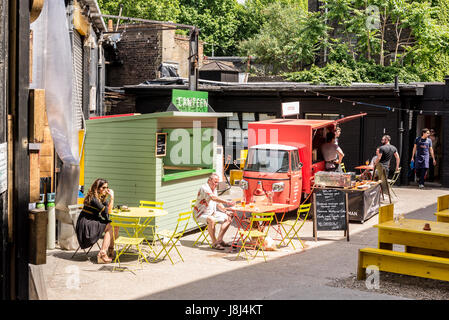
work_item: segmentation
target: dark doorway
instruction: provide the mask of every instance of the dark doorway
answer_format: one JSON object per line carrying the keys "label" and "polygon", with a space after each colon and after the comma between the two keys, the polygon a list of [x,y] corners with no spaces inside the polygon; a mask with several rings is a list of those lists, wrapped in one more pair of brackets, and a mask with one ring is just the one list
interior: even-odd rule
{"label": "dark doorway", "polygon": [[381,140],[383,135],[386,134],[385,129],[385,116],[377,116],[369,115],[364,118],[363,139],[363,151],[362,156],[363,161],[370,161],[376,155],[376,151],[377,147],[381,146]]}
{"label": "dark doorway", "polygon": [[441,168],[443,164],[442,159],[443,148],[444,142],[444,135],[442,134],[443,130],[443,124],[441,116],[435,115],[418,115],[417,120],[417,128],[416,137],[421,136],[421,130],[424,128],[431,130],[431,138],[433,146],[435,156],[437,164],[434,167],[431,160],[429,164],[430,166],[426,176],[426,181],[440,183],[441,172]]}

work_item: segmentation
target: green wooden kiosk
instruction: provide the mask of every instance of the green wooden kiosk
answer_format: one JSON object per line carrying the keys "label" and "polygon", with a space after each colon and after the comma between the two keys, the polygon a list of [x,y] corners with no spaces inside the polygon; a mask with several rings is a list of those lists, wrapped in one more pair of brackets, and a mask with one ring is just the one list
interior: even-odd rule
{"label": "green wooden kiosk", "polygon": [[[85,190],[87,190],[96,178],[105,178],[115,193],[115,205],[139,206],[139,200],[162,201],[169,214],[154,221],[160,229],[173,229],[176,225],[178,213],[190,210],[190,201],[196,198],[200,186],[206,182],[209,175],[215,171],[217,161],[222,161],[222,155],[217,156],[217,118],[228,117],[233,113],[199,112],[168,111],[166,112],[108,117],[100,118],[86,121],[85,160]],[[195,225],[192,219],[187,229],[192,229]]]}

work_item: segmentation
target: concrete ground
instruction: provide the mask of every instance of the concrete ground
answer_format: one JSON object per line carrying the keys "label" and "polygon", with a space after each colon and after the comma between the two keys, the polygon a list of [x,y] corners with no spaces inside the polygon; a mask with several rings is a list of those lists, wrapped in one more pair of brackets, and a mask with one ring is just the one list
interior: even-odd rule
{"label": "concrete ground", "polygon": [[[236,253],[213,250],[205,245],[197,247],[192,246],[198,234],[194,233],[182,238],[178,247],[183,256],[183,263],[173,250],[174,265],[167,259],[156,263],[144,264],[142,270],[111,272],[112,264],[100,265],[96,263],[97,247],[93,248],[89,259],[81,252],[71,260],[73,252],[57,249],[47,251],[47,263],[42,266],[49,300],[107,300],[111,299],[126,300],[130,299],[211,300],[225,299],[230,300],[281,300],[328,299],[353,300],[404,299],[399,296],[382,294],[374,289],[361,291],[356,289],[334,287],[329,285],[334,279],[347,278],[356,273],[358,252],[358,248],[377,247],[377,229],[372,226],[378,223],[378,214],[364,223],[350,222],[350,242],[346,241],[342,231],[326,232],[318,232],[319,238],[316,243],[312,237],[312,221],[307,221],[300,233],[306,244],[306,248],[294,250],[286,247],[267,253],[267,263],[261,256],[249,262],[243,258],[236,259]],[[395,204],[395,212],[403,213],[409,218],[435,220],[436,202],[437,196],[448,194],[449,189],[430,187],[420,191],[415,187],[399,187],[394,189],[399,197],[391,198]],[[236,230],[232,225],[225,236],[226,241],[232,240]],[[239,189],[233,188],[231,193],[222,196],[226,198],[239,196]],[[128,263],[134,264],[133,260]]]}

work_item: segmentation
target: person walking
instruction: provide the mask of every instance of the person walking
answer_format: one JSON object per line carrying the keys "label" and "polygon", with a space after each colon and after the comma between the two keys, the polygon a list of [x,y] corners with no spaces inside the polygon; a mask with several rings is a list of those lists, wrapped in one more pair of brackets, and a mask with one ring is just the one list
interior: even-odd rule
{"label": "person walking", "polygon": [[429,138],[430,134],[430,130],[426,128],[422,129],[422,133],[421,137],[417,137],[414,144],[411,161],[414,161],[414,165],[416,169],[416,172],[419,178],[418,184],[420,189],[424,188],[424,182],[427,169],[429,168],[430,156],[432,157],[433,165],[436,165],[436,162],[434,152],[432,145],[432,140]]}

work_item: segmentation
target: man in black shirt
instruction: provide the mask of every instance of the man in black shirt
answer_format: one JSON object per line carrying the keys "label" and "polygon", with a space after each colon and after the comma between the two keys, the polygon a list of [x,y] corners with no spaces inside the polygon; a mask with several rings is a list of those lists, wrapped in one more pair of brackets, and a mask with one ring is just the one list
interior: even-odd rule
{"label": "man in black shirt", "polygon": [[388,175],[389,170],[390,166],[390,162],[393,157],[393,155],[396,159],[396,167],[395,171],[399,171],[400,158],[398,153],[396,147],[390,144],[391,137],[388,135],[384,135],[382,138],[381,143],[382,141],[382,146],[376,149],[377,158],[374,164],[374,167],[379,161],[383,168],[384,168],[387,175]]}

